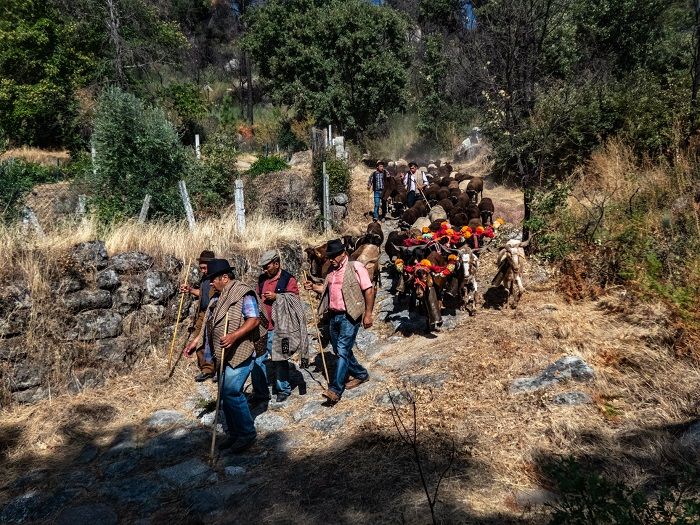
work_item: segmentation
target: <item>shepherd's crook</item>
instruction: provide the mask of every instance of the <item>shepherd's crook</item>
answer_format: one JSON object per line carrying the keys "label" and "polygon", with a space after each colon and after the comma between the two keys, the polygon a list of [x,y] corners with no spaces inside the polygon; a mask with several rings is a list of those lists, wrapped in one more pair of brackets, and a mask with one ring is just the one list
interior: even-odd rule
{"label": "shepherd's crook", "polygon": [[[176,339],[183,306],[185,295],[186,292],[182,292],[181,295],[176,322],[170,347],[169,354],[168,369],[170,369],[172,362],[172,358],[174,346]],[[187,284],[190,272],[191,266],[191,257],[188,262],[187,271],[185,278],[185,284]]]}
{"label": "shepherd's crook", "polygon": [[[217,394],[215,414],[213,423],[211,447],[210,450],[210,460],[213,466],[214,459],[216,436],[220,407],[221,393],[223,386],[224,359],[226,351],[222,346],[219,370]],[[228,332],[229,318],[228,310],[225,317],[225,325],[224,336],[226,336]]]}
{"label": "shepherd's crook", "polygon": [[[324,369],[327,385],[330,383],[330,379],[325,358],[324,349],[321,342],[320,330],[318,325],[316,312],[313,306],[311,309],[313,318],[312,320],[314,325],[316,328],[317,335],[320,351]],[[305,281],[309,281],[307,272],[304,269],[304,277]]]}

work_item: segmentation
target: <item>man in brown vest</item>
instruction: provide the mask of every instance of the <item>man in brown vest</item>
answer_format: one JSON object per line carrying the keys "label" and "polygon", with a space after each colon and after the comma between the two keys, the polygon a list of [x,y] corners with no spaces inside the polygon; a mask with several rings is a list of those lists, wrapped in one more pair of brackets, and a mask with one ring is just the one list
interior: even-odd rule
{"label": "man in brown vest", "polygon": [[204,345],[205,333],[217,364],[222,358],[225,364],[223,378],[219,378],[221,391],[221,401],[229,432],[229,437],[219,445],[221,449],[229,448],[235,452],[243,451],[252,445],[256,437],[255,427],[243,389],[246,381],[251,372],[257,351],[264,352],[267,320],[260,308],[259,300],[254,290],[233,277],[233,270],[225,259],[214,259],[209,264],[208,276],[212,286],[220,295],[218,301],[210,307],[207,318],[198,337],[186,347],[187,355]]}
{"label": "man in brown vest", "polygon": [[323,394],[332,405],[339,401],[344,390],[354,388],[369,380],[369,373],[355,358],[353,349],[360,324],[367,328],[373,326],[372,313],[374,302],[374,290],[368,273],[363,264],[349,260],[342,240],[336,239],[328,242],[326,251],[331,264],[331,268],[323,284],[313,284],[307,280],[305,288],[321,294],[321,300],[319,306],[319,318],[330,317],[330,337],[332,346],[338,358],[335,375],[329,379],[329,387]]}

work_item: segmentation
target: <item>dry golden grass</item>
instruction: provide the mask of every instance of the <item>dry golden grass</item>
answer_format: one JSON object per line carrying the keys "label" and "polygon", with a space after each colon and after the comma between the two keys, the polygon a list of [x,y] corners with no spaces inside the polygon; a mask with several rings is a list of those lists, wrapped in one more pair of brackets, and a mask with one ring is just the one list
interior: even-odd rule
{"label": "dry golden grass", "polygon": [[0,154],[0,159],[16,158],[28,162],[52,167],[57,165],[57,162],[64,164],[70,160],[70,155],[67,150],[53,151],[23,146],[24,147],[10,149]]}

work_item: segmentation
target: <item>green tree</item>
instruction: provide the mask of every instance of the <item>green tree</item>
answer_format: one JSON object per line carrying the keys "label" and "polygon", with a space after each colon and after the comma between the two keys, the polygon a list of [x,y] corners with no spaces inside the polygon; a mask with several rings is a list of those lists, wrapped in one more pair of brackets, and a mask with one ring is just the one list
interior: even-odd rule
{"label": "green tree", "polygon": [[405,107],[408,91],[406,70],[410,59],[410,49],[407,43],[407,22],[405,18],[389,8],[373,6],[362,0],[290,0],[274,0],[250,12],[249,30],[244,41],[258,66],[261,77],[265,80],[274,99],[293,108],[298,116],[313,115],[317,122],[340,124],[350,134],[356,134],[375,122],[381,114],[389,114]]}
{"label": "green tree", "polygon": [[147,106],[134,95],[113,87],[105,90],[100,97],[95,120],[92,140],[96,150],[95,172],[88,170],[84,177],[90,191],[93,206],[100,218],[106,221],[137,216],[145,194],[152,194],[151,209],[154,216],[182,216],[182,206],[178,194],[178,181],[187,178],[190,169],[191,155],[182,147],[177,133],[160,108]]}

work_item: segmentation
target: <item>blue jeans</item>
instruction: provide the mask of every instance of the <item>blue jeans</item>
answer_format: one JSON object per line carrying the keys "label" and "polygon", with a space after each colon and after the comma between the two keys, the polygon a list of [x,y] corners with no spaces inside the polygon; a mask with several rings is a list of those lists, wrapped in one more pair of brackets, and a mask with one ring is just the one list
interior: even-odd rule
{"label": "blue jeans", "polygon": [[330,335],[331,343],[338,359],[337,362],[335,376],[330,380],[329,388],[340,396],[343,392],[349,375],[359,379],[364,379],[368,378],[368,372],[356,359],[353,352],[356,337],[360,326],[359,322],[355,323],[344,313],[333,314],[330,319]]}
{"label": "blue jeans", "polygon": [[255,436],[256,432],[253,419],[251,415],[247,400],[243,392],[244,385],[251,372],[254,361],[251,356],[242,363],[234,368],[229,365],[225,366],[223,380],[221,386],[221,400],[223,412],[226,418],[229,433],[233,438]]}
{"label": "blue jeans", "polygon": [[289,382],[289,365],[287,361],[272,361],[272,344],[274,336],[274,331],[269,331],[267,336],[266,353],[258,357],[254,361],[254,366],[251,375],[254,397],[260,399],[269,399],[270,397],[268,386],[269,383],[268,370],[275,370],[275,392],[287,395],[291,395],[291,386]]}
{"label": "blue jeans", "polygon": [[381,207],[382,204],[381,199],[382,191],[374,191],[374,203],[373,218],[378,220],[379,216],[379,211]]}

